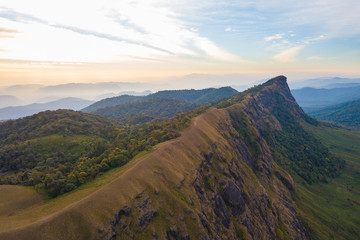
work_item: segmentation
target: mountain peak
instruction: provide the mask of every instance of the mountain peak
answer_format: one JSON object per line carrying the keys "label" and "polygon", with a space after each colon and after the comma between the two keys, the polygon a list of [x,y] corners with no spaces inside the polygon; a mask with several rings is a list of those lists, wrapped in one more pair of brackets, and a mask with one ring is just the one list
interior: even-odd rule
{"label": "mountain peak", "polygon": [[280,89],[283,89],[289,92],[290,94],[290,90],[289,87],[287,83],[287,78],[285,76],[281,75],[278,76],[273,78],[269,80],[263,84],[261,85],[264,86],[273,86]]}

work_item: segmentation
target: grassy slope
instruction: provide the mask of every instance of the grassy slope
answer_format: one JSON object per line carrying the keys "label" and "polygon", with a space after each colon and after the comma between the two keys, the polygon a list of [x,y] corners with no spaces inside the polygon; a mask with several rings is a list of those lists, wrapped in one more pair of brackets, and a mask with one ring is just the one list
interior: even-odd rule
{"label": "grassy slope", "polygon": [[315,134],[331,151],[335,155],[345,160],[347,164],[341,175],[327,184],[323,183],[311,185],[304,185],[297,179],[299,193],[302,199],[298,201],[298,206],[306,214],[307,222],[311,229],[311,235],[312,239],[337,239],[352,240],[360,239],[360,147],[360,136],[359,132],[322,126],[316,127],[305,124],[305,128]]}
{"label": "grassy slope", "polygon": [[14,213],[30,207],[34,205],[39,204],[43,202],[43,197],[35,191],[30,187],[18,186],[0,185],[0,218],[4,216],[5,217],[13,215]]}
{"label": "grassy slope", "polygon": [[[199,145],[208,145],[210,135],[213,140],[223,138],[214,128],[207,123],[211,118],[211,122],[218,123],[222,117],[222,109],[206,113],[194,119],[193,126],[185,131],[182,138],[175,139],[156,146],[156,151],[144,156],[139,155],[125,166],[112,170],[81,186],[77,190],[48,201],[43,204],[21,210],[12,216],[0,216],[0,239],[20,239],[26,236],[32,236],[32,239],[71,239],[87,239],[96,234],[98,228],[104,226],[121,207],[143,191],[147,187],[160,190],[161,198],[164,203],[163,208],[168,208],[174,211],[184,211],[189,205],[181,197],[183,193],[178,192],[179,196],[175,196],[168,189],[167,184],[172,185],[171,189],[176,189],[176,183],[180,182],[184,176],[190,174],[189,169],[193,169],[193,162],[200,163],[200,154],[196,159],[186,157],[186,161],[177,161],[178,157],[193,156],[194,152],[198,153]],[[165,224],[170,224],[161,217],[155,219],[154,229],[161,229]],[[73,227],[65,232],[53,227],[64,224]],[[188,226],[197,227],[189,215],[185,221],[192,221]],[[159,198],[153,193],[149,194],[151,198]],[[187,143],[184,149],[177,146]],[[162,216],[161,210],[158,216]],[[143,239],[147,239],[151,236],[147,236]],[[153,174],[159,172],[159,175]]]}

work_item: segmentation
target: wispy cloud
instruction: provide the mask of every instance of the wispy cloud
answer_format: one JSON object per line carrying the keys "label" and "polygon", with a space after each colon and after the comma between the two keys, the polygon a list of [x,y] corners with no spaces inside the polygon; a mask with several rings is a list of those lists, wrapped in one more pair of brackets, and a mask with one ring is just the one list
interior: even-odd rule
{"label": "wispy cloud", "polygon": [[4,28],[0,27],[0,38],[10,38],[14,37],[14,34],[19,33],[19,31],[12,29]]}
{"label": "wispy cloud", "polygon": [[102,33],[94,31],[84,29],[76,28],[78,27],[67,26],[58,24],[54,24],[50,26],[52,26],[58,28],[60,28],[75,32],[80,34],[87,35],[96,36],[94,37],[102,38],[113,41],[117,41],[123,43],[138,45],[144,47],[146,47],[163,52],[170,54],[175,54],[165,49],[164,49],[150,45],[145,42],[134,41],[134,40],[118,37],[114,35]]}
{"label": "wispy cloud", "polygon": [[46,23],[46,22],[38,18],[31,15],[32,14],[27,14],[18,12],[6,7],[0,7],[0,18],[4,18],[10,20],[23,23],[35,22]]}
{"label": "wispy cloud", "polygon": [[299,52],[305,46],[297,46],[285,50],[274,56],[273,57],[274,60],[281,62],[294,62],[296,59],[296,57]]}
{"label": "wispy cloud", "polygon": [[268,36],[264,38],[266,42],[278,39],[282,39],[284,35],[285,34],[276,34],[272,36]]}
{"label": "wispy cloud", "polygon": [[[0,7],[0,17],[21,24],[26,24],[21,27],[27,29],[24,35],[29,35],[30,29],[36,27],[35,23],[40,24],[59,29],[63,29],[74,33],[103,39],[121,44],[132,45],[139,48],[136,56],[129,56],[133,58],[147,58],[152,59],[171,56],[176,57],[189,56],[206,58],[229,61],[239,60],[240,58],[222,48],[210,39],[201,35],[198,31],[194,31],[195,27],[189,27],[187,22],[180,19],[181,15],[177,12],[174,6],[170,6],[164,1],[151,0],[146,2],[125,0],[119,3],[110,1],[107,5],[103,5],[96,1],[86,1],[78,0],[77,5],[80,2],[84,3],[80,18],[77,12],[68,11],[66,18],[60,17],[55,11],[53,15],[43,11],[33,10],[26,12],[22,12],[6,7]],[[63,4],[57,3],[59,7],[72,9],[67,0]],[[14,4],[8,0],[9,4],[20,8],[19,1],[14,0]],[[140,54],[142,48],[148,48],[155,51],[144,51],[143,55]],[[114,56],[121,55],[123,51],[118,52],[114,49]],[[64,42],[59,39],[58,46],[64,45]],[[70,48],[73,46],[62,46],[65,48]],[[40,13],[35,17],[33,13]],[[44,5],[49,5],[45,1]],[[96,17],[96,21],[92,20]]]}

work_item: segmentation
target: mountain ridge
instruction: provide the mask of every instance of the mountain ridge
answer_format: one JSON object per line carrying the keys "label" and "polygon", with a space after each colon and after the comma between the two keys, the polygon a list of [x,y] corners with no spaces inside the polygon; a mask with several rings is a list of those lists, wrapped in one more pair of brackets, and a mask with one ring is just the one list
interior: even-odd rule
{"label": "mountain ridge", "polygon": [[92,101],[79,98],[70,97],[68,98],[64,98],[57,100],[45,103],[35,103],[27,105],[2,108],[0,110],[0,120],[15,119],[32,115],[40,112],[50,110],[65,109],[80,110],[85,106],[89,106],[88,105],[94,102]]}
{"label": "mountain ridge", "polygon": [[[180,137],[159,145],[151,152],[125,165],[108,183],[81,196],[81,190],[6,218],[0,218],[0,239],[17,239],[31,236],[32,239],[206,239],[310,239],[307,231],[300,219],[301,214],[296,203],[296,184],[280,161],[287,157],[276,155],[272,150],[272,146],[286,147],[277,134],[283,132],[290,134],[293,126],[301,128],[299,121],[315,122],[307,117],[292,96],[284,76],[280,76],[240,94],[227,101],[232,105],[224,108],[211,108],[203,114],[193,119],[191,127],[185,130]],[[319,142],[314,142],[313,149],[321,146]],[[58,226],[68,226],[66,231],[62,231]],[[64,205],[65,200],[70,201],[70,205]],[[26,220],[21,220],[21,216],[27,216]],[[283,118],[290,120],[290,126]],[[325,151],[324,157],[330,157]]]}
{"label": "mountain ridge", "polygon": [[[191,90],[169,90],[161,91],[145,96],[138,96],[124,95],[116,97],[104,99],[97,102],[81,110],[87,112],[93,112],[106,107],[113,107],[117,105],[129,103],[136,101],[142,101],[149,100],[155,98],[169,98],[188,102],[195,103],[204,103],[224,97],[230,96],[238,91],[230,87],[224,87],[220,88],[210,88],[199,90],[189,89]],[[215,95],[216,99],[213,99]]]}

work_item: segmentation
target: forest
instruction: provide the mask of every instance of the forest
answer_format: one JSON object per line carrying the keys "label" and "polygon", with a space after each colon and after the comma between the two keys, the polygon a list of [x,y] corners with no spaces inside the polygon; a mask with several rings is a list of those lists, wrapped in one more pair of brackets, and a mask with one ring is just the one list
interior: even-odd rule
{"label": "forest", "polygon": [[189,126],[191,119],[205,111],[209,107],[201,107],[195,110],[181,114],[177,114],[173,118],[160,121],[153,121],[135,125],[109,119],[96,115],[66,110],[48,111],[18,120],[10,120],[0,125],[0,184],[17,184],[32,186],[39,190],[43,190],[52,197],[71,191],[87,181],[108,170],[125,164],[140,152],[149,150],[158,143],[178,137],[181,131]]}

